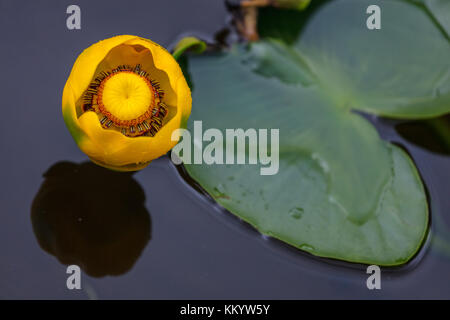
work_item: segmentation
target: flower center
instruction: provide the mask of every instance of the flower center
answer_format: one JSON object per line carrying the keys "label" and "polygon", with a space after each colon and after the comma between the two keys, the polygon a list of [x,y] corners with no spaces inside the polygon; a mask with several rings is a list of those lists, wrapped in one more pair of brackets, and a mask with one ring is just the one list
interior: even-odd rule
{"label": "flower center", "polygon": [[117,119],[127,121],[135,119],[145,114],[148,110],[149,106],[153,106],[155,101],[154,90],[149,81],[132,72],[119,72],[111,75],[103,81],[104,85],[100,87],[98,94],[99,98],[99,105],[102,110],[108,112]]}
{"label": "flower center", "polygon": [[141,69],[140,64],[133,68],[129,66],[119,66],[111,71],[103,72],[91,83],[84,96],[83,100],[83,111],[94,111],[98,114],[101,125],[105,128],[109,128],[120,130],[124,135],[132,137],[136,136],[145,135],[153,136],[161,128],[163,119],[167,113],[167,107],[163,102],[163,92],[157,82],[149,79],[147,72]]}

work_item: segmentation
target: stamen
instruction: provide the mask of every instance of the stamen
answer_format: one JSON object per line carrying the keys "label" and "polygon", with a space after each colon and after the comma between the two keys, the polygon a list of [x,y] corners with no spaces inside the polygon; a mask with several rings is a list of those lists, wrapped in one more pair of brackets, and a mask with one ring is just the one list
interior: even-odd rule
{"label": "stamen", "polygon": [[[160,83],[149,78],[149,74],[139,64],[133,67],[129,65],[120,65],[110,71],[101,71],[90,84],[85,92],[82,101],[82,112],[93,111],[98,114],[100,123],[104,129],[114,129],[119,131],[126,136],[133,137],[144,135],[149,136],[154,136],[162,127],[163,120],[167,114],[168,109],[162,100],[164,96],[164,92],[161,88]],[[111,93],[109,93],[109,101],[114,105],[104,105],[104,89],[109,80],[114,77],[126,73],[139,77],[147,86],[151,94],[149,103],[146,111],[132,119],[128,118],[122,119],[122,117],[117,115],[124,114],[131,115],[135,113],[139,114],[139,109],[145,106],[138,103],[137,109],[133,110],[123,110],[123,106],[128,106],[127,103],[119,102],[118,106],[111,98]],[[133,82],[135,87],[140,88],[139,79],[138,82]],[[138,89],[141,96],[144,89]],[[129,98],[127,93],[126,99]]]}
{"label": "stamen", "polygon": [[148,123],[146,122],[148,121],[145,121],[142,123],[144,127],[145,132],[146,131],[150,130],[150,127]]}

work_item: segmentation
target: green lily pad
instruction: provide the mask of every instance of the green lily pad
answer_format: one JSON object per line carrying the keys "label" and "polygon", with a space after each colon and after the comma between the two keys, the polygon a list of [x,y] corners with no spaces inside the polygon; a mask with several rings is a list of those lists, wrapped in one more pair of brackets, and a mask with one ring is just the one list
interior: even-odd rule
{"label": "green lily pad", "polygon": [[366,17],[365,10],[372,2],[368,1],[348,0],[331,2],[310,20],[297,44],[322,85],[338,104],[380,115],[403,118],[424,118],[436,116],[448,112],[450,99],[450,44],[447,38],[435,25],[425,11],[412,4],[402,1],[377,1],[381,8],[382,30],[368,30],[365,26]]}
{"label": "green lily pad", "polygon": [[450,2],[447,0],[412,0],[425,6],[434,17],[436,21],[442,28],[449,38],[450,36]]}
{"label": "green lily pad", "polygon": [[428,6],[429,10],[433,12],[436,18],[449,37],[450,37],[450,2],[446,0],[426,0],[426,5]]}
{"label": "green lily pad", "polygon": [[[365,10],[372,1],[358,0],[337,0],[318,8],[302,29],[297,40],[287,44],[277,39],[265,39],[247,46],[237,45],[221,53],[189,57],[188,69],[193,85],[193,110],[190,120],[190,129],[194,120],[202,120],[204,129],[254,128],[279,129],[279,147],[280,163],[278,173],[270,176],[260,175],[260,165],[185,164],[187,171],[218,203],[262,232],[315,255],[368,264],[397,265],[407,262],[420,247],[428,228],[428,205],[422,182],[412,161],[402,149],[380,139],[376,130],[364,117],[352,111],[358,110],[395,117],[424,118],[450,112],[449,41],[420,7],[404,1],[378,1],[383,10],[382,30],[368,30],[365,26]],[[202,141],[195,140],[194,147],[201,145]],[[248,157],[249,150],[241,151]]]}

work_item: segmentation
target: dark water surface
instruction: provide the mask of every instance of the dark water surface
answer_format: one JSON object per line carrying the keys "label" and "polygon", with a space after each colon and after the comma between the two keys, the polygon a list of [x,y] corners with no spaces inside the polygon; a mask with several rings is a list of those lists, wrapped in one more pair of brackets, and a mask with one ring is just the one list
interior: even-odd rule
{"label": "dark water surface", "polygon": [[[113,298],[180,299],[233,299],[361,298],[368,299],[391,298],[450,298],[450,165],[448,147],[444,142],[436,149],[440,139],[421,122],[412,126],[432,133],[433,148],[422,142],[414,144],[415,134],[409,134],[407,124],[399,129],[397,122],[370,117],[383,138],[400,144],[411,154],[424,180],[430,196],[432,219],[430,236],[424,248],[412,263],[399,269],[382,269],[382,290],[372,291],[367,290],[365,267],[315,258],[272,239],[265,238],[230,214],[220,208],[190,186],[166,156],[155,161],[147,168],[133,175],[112,173],[90,164],[69,135],[61,116],[61,99],[63,87],[78,53],[94,42],[118,34],[134,34],[149,38],[167,47],[187,30],[211,39],[225,24],[227,13],[224,3],[218,0],[112,1],[75,1],[82,9],[82,31],[68,31],[65,25],[67,1],[14,1],[0,0],[1,66],[1,144],[0,298],[108,299]],[[65,264],[78,263],[83,266],[82,289],[70,291],[66,287],[66,268]],[[119,208],[132,208],[133,215],[124,216]]]}

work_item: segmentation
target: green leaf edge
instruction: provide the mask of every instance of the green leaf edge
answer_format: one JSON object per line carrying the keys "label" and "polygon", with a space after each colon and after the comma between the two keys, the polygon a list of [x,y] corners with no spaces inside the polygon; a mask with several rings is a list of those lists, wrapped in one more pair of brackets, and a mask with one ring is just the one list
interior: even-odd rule
{"label": "green leaf edge", "polygon": [[189,37],[185,37],[178,42],[174,48],[173,57],[177,60],[180,58],[185,51],[189,50],[195,53],[200,54],[204,52],[206,50],[207,46],[205,42],[195,37],[191,36]]}

